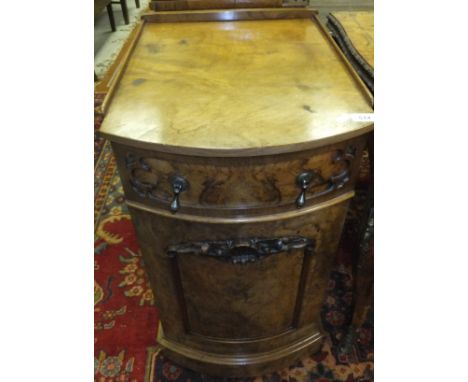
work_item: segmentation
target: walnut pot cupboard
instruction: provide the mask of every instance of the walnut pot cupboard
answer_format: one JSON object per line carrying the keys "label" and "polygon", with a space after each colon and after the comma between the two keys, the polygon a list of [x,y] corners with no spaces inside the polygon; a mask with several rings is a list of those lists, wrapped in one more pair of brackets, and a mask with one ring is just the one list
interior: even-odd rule
{"label": "walnut pot cupboard", "polygon": [[185,367],[220,376],[240,376],[257,375],[286,366],[302,356],[319,349],[323,337],[319,313],[330,270],[355,182],[363,149],[374,125],[352,116],[372,113],[372,101],[369,92],[317,19],[315,11],[300,9],[237,9],[232,10],[152,12],[145,13],[100,110],[106,115],[100,132],[111,142],[161,319],[157,340],[168,356]]}

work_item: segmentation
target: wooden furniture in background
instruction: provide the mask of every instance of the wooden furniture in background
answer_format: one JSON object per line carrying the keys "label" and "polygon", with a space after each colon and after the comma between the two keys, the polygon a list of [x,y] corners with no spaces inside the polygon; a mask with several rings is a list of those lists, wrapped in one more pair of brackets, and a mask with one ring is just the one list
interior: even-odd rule
{"label": "wooden furniture in background", "polygon": [[150,9],[157,11],[193,10],[214,9],[231,9],[262,8],[298,7],[300,8],[307,5],[307,0],[152,0],[149,5]]}
{"label": "wooden furniture in background", "polygon": [[[129,19],[129,15],[127,3],[127,0],[118,0],[116,1],[112,1],[112,4],[120,4],[122,11],[124,19],[126,25],[128,25],[130,21]],[[140,2],[139,0],[135,0],[136,8],[139,8],[140,6]]]}
{"label": "wooden furniture in background", "polygon": [[116,31],[115,19],[114,16],[112,7],[111,0],[94,0],[94,17],[97,17],[105,7],[107,10],[108,15],[112,31]]}
{"label": "wooden furniture in background", "polygon": [[125,24],[128,25],[130,21],[129,20],[129,15],[127,3],[127,0],[118,0],[116,1],[111,1],[111,4],[117,4],[121,6],[123,16]]}
{"label": "wooden furniture in background", "polygon": [[[112,31],[116,31],[116,28],[114,16],[112,7],[111,0],[95,0],[94,3],[94,16],[95,18],[101,13],[104,8],[107,8],[107,11]],[[99,79],[95,71],[94,72],[94,81],[95,83],[99,81]]]}
{"label": "wooden furniture in background", "polygon": [[371,11],[355,11],[353,12],[334,12],[328,15],[327,20],[327,25],[337,43],[344,53],[355,69],[372,92],[373,92],[374,72],[373,68],[374,62],[374,13]]}
{"label": "wooden furniture in background", "polygon": [[[369,138],[367,147],[369,155],[370,173],[371,177],[367,194],[367,207],[363,213],[360,245],[356,250],[356,255],[354,260],[355,286],[355,299],[353,319],[348,333],[344,338],[341,350],[344,354],[351,351],[353,342],[357,340],[357,331],[363,324],[373,304],[373,284],[374,280],[373,241],[374,219],[373,186],[373,172],[374,168],[373,153],[373,133]],[[327,25],[333,37],[369,89],[373,94],[374,88],[374,75],[373,71],[374,61],[374,13],[370,11],[360,11],[346,12],[334,12],[327,16],[328,21]]]}
{"label": "wooden furniture in background", "polygon": [[150,9],[157,11],[191,10],[214,9],[223,9],[246,8],[277,8],[282,7],[282,0],[152,0],[149,5]]}
{"label": "wooden furniture in background", "polygon": [[[116,31],[115,19],[112,7],[112,4],[117,4],[121,6],[122,12],[124,18],[125,24],[129,25],[129,15],[128,8],[126,0],[119,0],[115,1],[109,0],[94,0],[94,17],[98,16],[104,8],[107,8],[109,19],[111,25],[112,31]],[[141,6],[139,0],[135,0],[136,6],[138,8]]]}
{"label": "wooden furniture in background", "polygon": [[258,375],[289,365],[302,356],[318,350],[324,335],[321,328],[320,311],[331,267],[358,172],[362,152],[374,125],[354,118],[354,113],[372,113],[371,95],[310,9],[234,9],[230,10],[150,12],[144,15],[99,111],[106,114],[100,133],[111,141],[125,193],[161,319],[158,340],[166,355],[185,367],[220,376]]}

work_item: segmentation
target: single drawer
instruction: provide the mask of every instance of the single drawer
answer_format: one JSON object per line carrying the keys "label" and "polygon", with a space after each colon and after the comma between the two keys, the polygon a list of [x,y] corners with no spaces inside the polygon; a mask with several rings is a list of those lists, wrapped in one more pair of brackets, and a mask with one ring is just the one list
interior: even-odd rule
{"label": "single drawer", "polygon": [[317,149],[280,155],[232,158],[228,157],[203,157],[176,155],[153,152],[113,143],[113,148],[118,160],[118,165],[127,200],[136,202],[173,212],[208,216],[253,215],[265,213],[271,213],[300,208],[335,197],[341,192],[346,192],[352,189],[358,170],[365,141],[365,136]]}

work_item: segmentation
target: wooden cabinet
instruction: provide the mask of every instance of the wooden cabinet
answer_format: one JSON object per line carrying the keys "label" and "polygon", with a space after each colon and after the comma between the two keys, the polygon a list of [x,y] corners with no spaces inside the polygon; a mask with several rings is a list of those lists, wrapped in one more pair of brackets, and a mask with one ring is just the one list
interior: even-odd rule
{"label": "wooden cabinet", "polygon": [[352,119],[353,113],[372,113],[369,94],[317,20],[314,12],[306,10],[272,10],[149,13],[145,16],[114,92],[104,104],[107,112],[101,132],[111,140],[123,185],[161,318],[158,341],[168,356],[186,367],[220,376],[257,375],[286,366],[305,354],[318,350],[323,336],[320,323],[320,308],[356,177],[367,134],[372,131],[372,124]]}

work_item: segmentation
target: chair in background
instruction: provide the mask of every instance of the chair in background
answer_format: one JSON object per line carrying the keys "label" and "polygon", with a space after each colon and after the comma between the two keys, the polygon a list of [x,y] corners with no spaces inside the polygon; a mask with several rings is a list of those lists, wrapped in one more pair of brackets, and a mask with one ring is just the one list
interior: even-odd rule
{"label": "chair in background", "polygon": [[[111,4],[120,4],[121,6],[124,19],[126,25],[128,25],[130,21],[129,20],[129,15],[127,3],[127,0],[117,0],[115,1],[111,1]],[[135,0],[136,8],[139,8],[140,6],[140,0]]]}
{"label": "chair in background", "polygon": [[112,6],[112,1],[110,0],[94,0],[94,17],[98,16],[102,11],[106,7],[112,31],[116,31],[115,19],[114,16]]}

